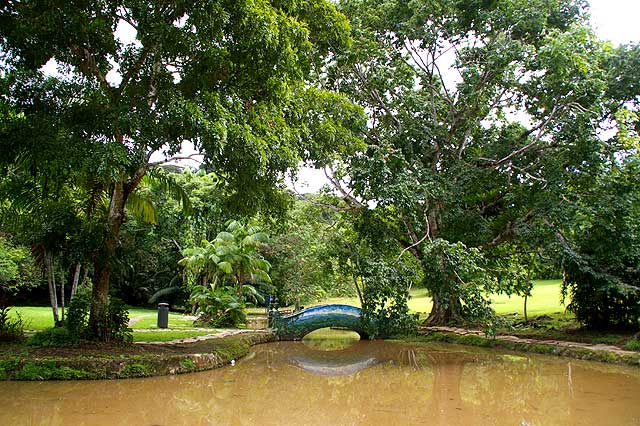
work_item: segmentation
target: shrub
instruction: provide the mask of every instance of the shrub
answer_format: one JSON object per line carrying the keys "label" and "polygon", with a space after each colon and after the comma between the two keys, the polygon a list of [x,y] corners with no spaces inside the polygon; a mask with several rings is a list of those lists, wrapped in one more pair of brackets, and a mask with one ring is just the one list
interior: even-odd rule
{"label": "shrub", "polygon": [[381,262],[369,262],[363,270],[363,275],[366,285],[364,285],[362,315],[364,328],[371,338],[380,337],[388,337],[394,335],[403,335],[414,334],[417,329],[418,321],[418,314],[410,314],[408,306],[409,292],[409,284],[404,273],[395,267]]}
{"label": "shrub", "polygon": [[640,351],[640,340],[634,338],[634,339],[627,341],[624,346],[624,349],[634,351]]}
{"label": "shrub", "polygon": [[56,327],[44,330],[35,334],[29,339],[28,344],[32,346],[40,346],[44,347],[53,346],[66,346],[75,344],[79,342],[80,338],[72,333],[65,327]]}
{"label": "shrub", "polygon": [[16,318],[10,318],[9,315],[10,307],[0,307],[0,341],[16,341],[24,339],[24,323],[19,313]]}
{"label": "shrub", "polygon": [[119,299],[110,296],[107,306],[105,314],[99,325],[101,332],[101,336],[94,336],[89,324],[89,318],[91,303],[91,296],[90,292],[87,288],[85,291],[78,292],[71,302],[68,312],[65,327],[72,335],[79,339],[109,341],[132,342],[132,332],[128,325],[129,320],[128,307]]}
{"label": "shrub", "polygon": [[245,306],[243,301],[232,288],[227,287],[223,288],[212,288],[208,286],[195,286],[191,298],[193,302],[197,303],[198,311],[201,315],[198,321],[199,323],[214,327],[236,327],[246,322]]}

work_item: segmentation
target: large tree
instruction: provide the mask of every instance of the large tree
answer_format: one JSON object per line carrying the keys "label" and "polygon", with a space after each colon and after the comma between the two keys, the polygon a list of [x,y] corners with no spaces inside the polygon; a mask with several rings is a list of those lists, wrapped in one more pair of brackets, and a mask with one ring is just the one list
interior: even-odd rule
{"label": "large tree", "polygon": [[[298,126],[302,118],[299,99],[304,98],[306,76],[329,50],[339,48],[348,42],[348,23],[332,4],[324,0],[295,1],[259,0],[156,1],[128,0],[75,1],[5,1],[0,8],[0,43],[6,66],[3,74],[4,102],[12,106],[18,119],[4,127],[0,146],[11,161],[39,150],[42,144],[55,144],[65,151],[75,148],[74,153],[98,181],[107,201],[101,225],[101,240],[93,254],[94,274],[90,324],[96,336],[101,337],[100,323],[107,303],[111,265],[118,246],[119,233],[125,217],[125,205],[149,170],[158,165],[151,158],[157,151],[169,157],[179,155],[183,142],[189,142],[204,155],[205,166],[222,176],[236,193],[235,202],[248,210],[268,201],[268,190],[279,182],[283,173],[320,147],[307,146],[308,129]],[[42,66],[48,63],[57,65],[57,76],[44,76]]]}
{"label": "large tree", "polygon": [[[625,102],[638,94],[632,90],[613,91],[634,74],[627,67],[615,65],[613,47],[598,40],[588,26],[585,2],[574,0],[513,0],[491,1],[469,0],[357,0],[339,3],[353,25],[356,42],[348,55],[340,55],[327,71],[327,84],[347,93],[368,111],[367,150],[350,158],[334,180],[343,177],[354,192],[345,198],[357,204],[354,194],[360,197],[362,212],[375,205],[380,214],[361,215],[362,220],[386,215],[384,226],[365,225],[363,229],[375,229],[377,239],[392,235],[402,248],[421,262],[434,303],[429,322],[440,323],[460,319],[467,313],[482,315],[489,311],[482,294],[500,289],[501,273],[505,271],[503,247],[497,257],[493,249],[542,225],[561,205],[563,192],[598,173],[617,148],[615,143],[603,143],[597,135],[621,108],[636,108]],[[621,50],[617,63],[628,64],[631,51]]]}

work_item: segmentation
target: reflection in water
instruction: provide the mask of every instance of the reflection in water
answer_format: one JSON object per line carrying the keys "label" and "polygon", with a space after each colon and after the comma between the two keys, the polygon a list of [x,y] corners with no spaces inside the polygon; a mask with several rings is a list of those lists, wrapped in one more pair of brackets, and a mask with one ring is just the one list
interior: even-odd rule
{"label": "reflection in water", "polygon": [[317,350],[314,346],[306,345],[298,345],[286,355],[291,363],[311,373],[315,374],[331,376],[341,376],[353,374],[361,370],[377,364],[383,361],[384,357],[371,350],[371,346],[364,342],[355,341],[343,349],[329,351],[323,350]]}
{"label": "reflection in water", "polygon": [[[317,351],[300,342],[280,342],[254,347],[253,355],[238,362],[235,366],[209,372],[178,376],[120,381],[23,383],[13,382],[0,383],[4,404],[0,414],[0,425],[368,425],[573,425],[640,425],[640,370],[548,357],[526,357],[503,355],[497,352],[451,346],[424,344],[413,345],[374,341],[360,342],[334,352]],[[373,364],[347,375],[320,375],[300,366],[301,362],[330,369],[355,365],[368,359],[374,359]]]}
{"label": "reflection in water", "polygon": [[327,351],[333,351],[347,348],[360,340],[360,335],[353,331],[343,330],[339,330],[328,328],[324,328],[313,331],[305,336],[302,341],[305,345],[316,350]]}

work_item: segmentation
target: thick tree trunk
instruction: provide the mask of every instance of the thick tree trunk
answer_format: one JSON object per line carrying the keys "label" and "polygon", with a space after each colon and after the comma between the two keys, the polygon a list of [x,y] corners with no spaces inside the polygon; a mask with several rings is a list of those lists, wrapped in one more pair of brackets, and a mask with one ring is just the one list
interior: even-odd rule
{"label": "thick tree trunk", "polygon": [[[89,324],[94,338],[101,340],[108,339],[107,330],[103,329],[109,293],[109,282],[111,270],[111,263],[116,254],[120,228],[125,218],[125,208],[128,196],[135,190],[146,173],[148,164],[143,164],[128,180],[122,179],[113,185],[107,219],[103,249],[94,256],[94,280],[92,292],[92,300]],[[117,134],[117,138],[122,142],[122,136]]]}
{"label": "thick tree trunk", "polygon": [[437,292],[433,294],[433,305],[432,310],[425,322],[429,325],[446,325],[452,323],[458,322],[462,320],[462,305],[458,297],[449,294],[441,295]]}
{"label": "thick tree trunk", "polygon": [[124,212],[126,200],[126,195],[124,189],[124,182],[120,181],[115,184],[111,196],[111,201],[109,206],[105,239],[103,249],[94,257],[94,267],[95,273],[92,292],[92,299],[89,323],[93,336],[100,340],[107,338],[107,330],[104,330],[106,309],[108,302],[110,273],[112,260],[115,256],[118,242],[119,231],[124,219]]}

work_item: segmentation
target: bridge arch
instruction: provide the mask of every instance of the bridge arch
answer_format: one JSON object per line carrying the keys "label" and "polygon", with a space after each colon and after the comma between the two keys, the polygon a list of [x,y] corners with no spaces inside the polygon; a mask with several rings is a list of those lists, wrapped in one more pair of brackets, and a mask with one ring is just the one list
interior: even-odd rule
{"label": "bridge arch", "polygon": [[277,335],[280,340],[299,340],[309,333],[315,330],[328,327],[339,327],[348,329],[354,331],[359,334],[361,338],[369,338],[362,325],[361,320],[361,309],[350,305],[332,304],[330,305],[324,305],[308,308],[290,315],[274,317],[273,327]]}

